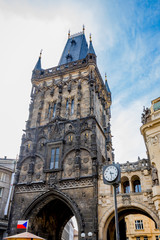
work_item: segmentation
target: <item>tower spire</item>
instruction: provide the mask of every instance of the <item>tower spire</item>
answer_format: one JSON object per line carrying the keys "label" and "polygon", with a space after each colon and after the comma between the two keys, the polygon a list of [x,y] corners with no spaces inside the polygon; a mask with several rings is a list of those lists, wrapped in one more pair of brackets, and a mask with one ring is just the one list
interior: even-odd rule
{"label": "tower spire", "polygon": [[70,30],[69,28],[68,35],[68,40],[70,37]]}
{"label": "tower spire", "polygon": [[85,25],[83,23],[83,35],[85,32]]}
{"label": "tower spire", "polygon": [[105,85],[108,93],[109,92],[110,94],[110,89],[108,84],[106,72],[105,75]]}
{"label": "tower spire", "polygon": [[88,50],[88,54],[92,54],[96,55],[93,47],[91,35],[90,33],[89,39],[90,37],[89,49]]}
{"label": "tower spire", "polygon": [[34,71],[38,70],[42,70],[41,65],[41,61],[42,51],[44,50],[41,49],[40,53],[39,58],[34,68]]}

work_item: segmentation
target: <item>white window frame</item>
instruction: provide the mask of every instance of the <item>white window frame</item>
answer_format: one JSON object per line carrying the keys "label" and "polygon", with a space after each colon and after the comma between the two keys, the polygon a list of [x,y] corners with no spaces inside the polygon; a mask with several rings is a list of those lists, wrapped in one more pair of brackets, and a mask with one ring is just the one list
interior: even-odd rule
{"label": "white window frame", "polygon": [[135,228],[136,230],[140,230],[144,229],[143,226],[143,220],[135,220]]}

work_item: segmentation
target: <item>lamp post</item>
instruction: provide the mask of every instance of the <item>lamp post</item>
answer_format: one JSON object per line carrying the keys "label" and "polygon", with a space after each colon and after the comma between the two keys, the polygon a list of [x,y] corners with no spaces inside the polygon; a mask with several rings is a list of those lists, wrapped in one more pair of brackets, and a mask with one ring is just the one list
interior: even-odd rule
{"label": "lamp post", "polygon": [[118,217],[117,202],[117,195],[116,188],[117,184],[115,184],[113,185],[114,191],[114,198],[115,212],[115,221],[116,235],[116,240],[120,240],[119,230]]}
{"label": "lamp post", "polygon": [[113,164],[109,164],[109,165],[103,167],[103,180],[104,184],[111,185],[113,186],[114,192],[114,198],[115,214],[115,220],[116,236],[116,240],[120,240],[119,231],[118,217],[117,204],[116,187],[121,181],[121,174],[120,165],[113,162]]}

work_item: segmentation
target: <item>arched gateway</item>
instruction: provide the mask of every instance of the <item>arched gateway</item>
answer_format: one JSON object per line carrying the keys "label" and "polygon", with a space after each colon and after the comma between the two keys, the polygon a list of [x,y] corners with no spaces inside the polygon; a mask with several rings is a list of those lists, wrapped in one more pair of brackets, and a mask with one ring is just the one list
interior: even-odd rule
{"label": "arched gateway", "polygon": [[81,215],[80,211],[73,200],[68,197],[67,195],[60,192],[56,190],[52,190],[45,193],[43,194],[33,201],[28,207],[23,214],[23,218],[25,219],[29,219],[29,228],[37,234],[41,235],[47,239],[52,239],[61,240],[62,232],[64,228],[64,227],[71,217],[75,216],[79,225],[79,229],[83,229],[84,225],[84,221]]}

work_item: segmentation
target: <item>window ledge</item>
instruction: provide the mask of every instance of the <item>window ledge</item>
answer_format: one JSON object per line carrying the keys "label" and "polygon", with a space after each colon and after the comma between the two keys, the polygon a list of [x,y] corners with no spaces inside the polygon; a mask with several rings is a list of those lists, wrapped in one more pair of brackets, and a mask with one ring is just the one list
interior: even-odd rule
{"label": "window ledge", "polygon": [[45,169],[44,172],[46,173],[55,172],[62,171],[62,169],[60,168],[56,168],[58,169]]}

